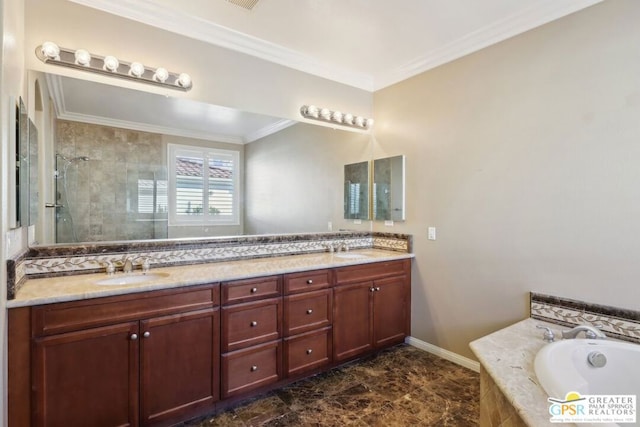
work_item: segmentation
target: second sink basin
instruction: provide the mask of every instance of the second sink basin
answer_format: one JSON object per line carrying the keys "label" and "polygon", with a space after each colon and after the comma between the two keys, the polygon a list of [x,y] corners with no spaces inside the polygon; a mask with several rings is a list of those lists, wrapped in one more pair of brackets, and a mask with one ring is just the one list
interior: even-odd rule
{"label": "second sink basin", "polygon": [[107,278],[101,279],[95,282],[96,285],[107,286],[129,285],[134,284],[140,284],[164,278],[168,277],[170,275],[167,273],[162,273],[158,272],[156,273],[150,273],[144,274],[140,273],[126,274],[118,274]]}

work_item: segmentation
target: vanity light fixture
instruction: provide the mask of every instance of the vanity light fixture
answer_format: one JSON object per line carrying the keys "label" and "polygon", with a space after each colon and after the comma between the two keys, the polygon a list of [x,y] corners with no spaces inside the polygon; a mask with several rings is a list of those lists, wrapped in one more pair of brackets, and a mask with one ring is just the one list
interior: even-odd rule
{"label": "vanity light fixture", "polygon": [[373,125],[374,121],[371,119],[365,118],[361,116],[355,116],[349,113],[343,113],[339,111],[332,111],[326,108],[320,108],[313,105],[303,105],[300,109],[301,115],[306,118],[311,119],[362,129],[370,129]]}
{"label": "vanity light fixture", "polygon": [[72,49],[61,47],[50,41],[46,41],[35,49],[36,56],[44,63],[62,66],[121,78],[184,91],[192,89],[192,79],[187,73],[173,73],[162,67],[154,68],[147,67],[139,62],[127,62],[119,60],[115,57],[110,55],[104,56],[95,55],[84,49]]}

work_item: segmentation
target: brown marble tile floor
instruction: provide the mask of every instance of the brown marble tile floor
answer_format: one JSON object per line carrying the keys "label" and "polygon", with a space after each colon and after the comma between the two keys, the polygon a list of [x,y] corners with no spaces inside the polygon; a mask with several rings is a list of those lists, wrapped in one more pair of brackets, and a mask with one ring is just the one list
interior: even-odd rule
{"label": "brown marble tile floor", "polygon": [[374,356],[359,360],[244,402],[214,416],[204,417],[185,423],[184,427],[238,426],[410,426],[449,426],[454,427],[477,426],[479,418],[479,374],[416,348],[406,345],[400,345],[382,352]]}

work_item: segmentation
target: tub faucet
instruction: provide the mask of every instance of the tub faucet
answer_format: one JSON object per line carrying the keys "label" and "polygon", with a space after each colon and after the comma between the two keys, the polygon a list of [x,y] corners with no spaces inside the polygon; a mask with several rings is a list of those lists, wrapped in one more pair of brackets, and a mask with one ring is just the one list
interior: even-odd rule
{"label": "tub faucet", "polygon": [[123,267],[123,273],[131,273],[133,270],[133,265],[132,261],[130,257],[127,257],[124,262]]}
{"label": "tub faucet", "polygon": [[584,332],[585,338],[590,339],[606,339],[607,337],[604,333],[595,327],[588,325],[579,325],[569,330],[562,331],[562,335],[563,339],[575,338],[580,332]]}

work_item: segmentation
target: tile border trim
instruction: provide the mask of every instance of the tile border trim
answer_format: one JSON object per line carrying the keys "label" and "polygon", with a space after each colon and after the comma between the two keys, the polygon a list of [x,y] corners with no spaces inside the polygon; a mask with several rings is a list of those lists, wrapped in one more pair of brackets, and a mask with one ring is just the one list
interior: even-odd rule
{"label": "tile border trim", "polygon": [[118,263],[124,261],[125,255],[132,257],[134,261],[149,258],[153,267],[206,263],[323,252],[327,250],[327,245],[336,245],[343,242],[352,249],[380,249],[410,253],[412,246],[412,236],[402,234],[371,232],[343,232],[339,233],[318,233],[271,235],[165,241],[140,241],[33,247],[13,258],[7,260],[7,300],[14,299],[22,284],[29,278],[41,278],[100,272],[107,262]]}
{"label": "tile border trim", "polygon": [[572,327],[579,324],[600,325],[603,332],[615,338],[640,344],[640,311],[625,309],[580,301],[530,292],[530,317],[564,326]]}

